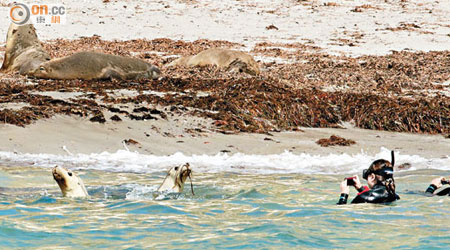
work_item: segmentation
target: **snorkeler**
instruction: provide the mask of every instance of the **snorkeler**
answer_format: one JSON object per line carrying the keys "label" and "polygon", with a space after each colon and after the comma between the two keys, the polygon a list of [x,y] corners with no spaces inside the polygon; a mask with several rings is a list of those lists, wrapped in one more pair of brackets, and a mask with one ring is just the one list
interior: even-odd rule
{"label": "snorkeler", "polygon": [[394,156],[393,150],[391,153],[392,158],[391,162],[381,159],[374,161],[369,168],[363,171],[363,178],[367,180],[368,186],[363,186],[360,181],[357,175],[346,179],[340,184],[341,194],[337,205],[347,204],[348,194],[351,186],[355,187],[358,192],[357,196],[352,200],[351,204],[360,203],[383,203],[392,202],[401,198],[395,193],[395,184],[393,176]]}
{"label": "snorkeler", "polygon": [[440,188],[444,185],[446,184],[450,184],[450,176],[448,180],[441,176],[432,180],[428,188],[426,189],[425,194],[429,196],[437,195],[438,196],[450,195],[450,187],[442,190],[438,192],[435,191]]}

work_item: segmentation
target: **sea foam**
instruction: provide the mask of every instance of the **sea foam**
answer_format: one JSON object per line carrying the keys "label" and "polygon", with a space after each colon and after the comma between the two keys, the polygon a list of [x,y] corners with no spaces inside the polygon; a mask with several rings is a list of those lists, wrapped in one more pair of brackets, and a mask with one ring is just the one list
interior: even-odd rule
{"label": "sea foam", "polygon": [[[59,165],[74,169],[88,169],[117,172],[124,172],[147,173],[166,171],[171,166],[189,162],[196,172],[210,173],[227,172],[250,174],[271,174],[275,173],[282,174],[290,173],[315,174],[351,174],[358,173],[369,166],[372,161],[382,158],[390,160],[390,151],[385,148],[381,148],[379,153],[372,155],[368,154],[363,151],[357,154],[339,154],[317,155],[303,153],[297,154],[286,151],[280,154],[259,155],[238,153],[233,154],[221,153],[214,155],[186,155],[179,152],[168,156],[149,155],[123,150],[119,150],[114,153],[105,152],[101,153],[60,155],[48,154],[37,154],[6,152],[0,152],[0,165],[14,165],[48,167]],[[409,163],[413,166],[409,170],[427,169],[450,170],[450,157],[436,158],[426,158],[415,155],[407,155],[396,152],[396,164]]]}

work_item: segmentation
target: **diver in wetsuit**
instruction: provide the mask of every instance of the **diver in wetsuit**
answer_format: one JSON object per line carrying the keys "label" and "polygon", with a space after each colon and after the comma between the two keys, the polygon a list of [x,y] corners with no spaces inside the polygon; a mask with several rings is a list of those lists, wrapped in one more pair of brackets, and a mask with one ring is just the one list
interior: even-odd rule
{"label": "diver in wetsuit", "polygon": [[450,187],[437,192],[435,192],[445,184],[450,184],[450,176],[448,180],[441,176],[432,180],[428,188],[426,189],[425,194],[428,196],[434,196],[432,195],[442,196],[449,195],[450,197]]}
{"label": "diver in wetsuit", "polygon": [[[392,151],[392,163],[384,159],[380,159],[373,162],[368,169],[363,171],[363,178],[367,180],[368,186],[363,186],[360,181],[357,175],[353,176],[353,185],[359,193],[357,195],[352,201],[351,204],[360,203],[385,203],[394,201],[401,198],[395,193],[395,184],[393,176],[394,154]],[[350,189],[346,179],[340,185],[341,191],[341,195],[337,205],[347,204],[348,194]]]}

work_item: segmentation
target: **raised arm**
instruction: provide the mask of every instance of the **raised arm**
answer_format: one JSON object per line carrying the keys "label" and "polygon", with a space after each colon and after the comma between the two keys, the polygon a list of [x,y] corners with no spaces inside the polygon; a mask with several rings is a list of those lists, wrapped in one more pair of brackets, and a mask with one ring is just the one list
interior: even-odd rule
{"label": "raised arm", "polygon": [[350,188],[349,187],[347,184],[347,180],[345,180],[341,182],[340,187],[341,194],[339,200],[337,204],[340,205],[346,204],[347,202],[348,197]]}
{"label": "raised arm", "polygon": [[434,194],[435,191],[441,187],[442,187],[442,182],[445,181],[445,178],[441,176],[441,177],[436,178],[432,180],[429,186],[426,190],[425,193],[430,196]]}

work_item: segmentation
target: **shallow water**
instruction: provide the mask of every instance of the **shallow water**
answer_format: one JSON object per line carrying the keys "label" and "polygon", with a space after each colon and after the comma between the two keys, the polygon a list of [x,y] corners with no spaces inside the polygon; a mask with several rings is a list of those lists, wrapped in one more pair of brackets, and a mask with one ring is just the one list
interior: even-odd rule
{"label": "shallow water", "polygon": [[[13,165],[19,161],[0,158],[0,249],[31,248],[85,249],[90,248],[129,248],[228,249],[263,248],[267,249],[294,248],[362,248],[372,247],[387,248],[443,248],[450,243],[450,197],[427,197],[422,194],[431,179],[438,175],[450,176],[449,166],[396,172],[397,190],[402,199],[389,205],[373,205],[367,204],[340,206],[335,205],[339,195],[339,182],[353,171],[347,170],[342,174],[321,174],[293,173],[289,170],[280,170],[276,173],[248,173],[252,166],[241,165],[222,171],[196,171],[195,164],[193,178],[195,195],[191,194],[188,182],[182,195],[158,195],[155,191],[165,176],[165,166],[131,172],[119,166],[119,171],[87,164],[72,167],[84,181],[91,196],[87,199],[73,199],[63,198],[51,175],[49,166],[55,162],[48,162],[48,166],[41,161],[39,166],[24,158],[24,165]],[[319,168],[327,169],[324,162]],[[354,189],[350,196],[356,196]]]}

